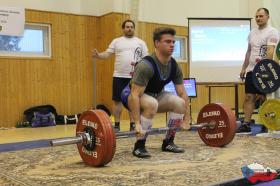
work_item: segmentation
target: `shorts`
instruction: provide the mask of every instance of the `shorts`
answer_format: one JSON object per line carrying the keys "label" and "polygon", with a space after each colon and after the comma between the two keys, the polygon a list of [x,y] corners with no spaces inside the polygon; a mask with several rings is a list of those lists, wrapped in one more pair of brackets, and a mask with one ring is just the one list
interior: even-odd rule
{"label": "shorts", "polygon": [[112,89],[113,91],[112,96],[112,100],[119,102],[121,101],[121,93],[123,89],[124,89],[126,85],[128,85],[131,79],[132,78],[125,78],[117,77],[113,77],[113,85]]}
{"label": "shorts", "polygon": [[245,93],[248,94],[254,94],[265,95],[265,94],[259,91],[255,86],[253,82],[252,75],[252,71],[248,72],[247,72],[245,80]]}
{"label": "shorts", "polygon": [[[129,84],[123,89],[123,90],[121,94],[121,100],[124,107],[130,111],[129,107],[128,106],[128,98],[131,92],[131,90]],[[158,100],[159,100],[160,97],[165,94],[169,94],[173,95],[169,92],[162,91],[159,93],[144,93],[147,94],[149,96],[150,96]]]}
{"label": "shorts", "polygon": [[130,95],[131,91],[129,84],[126,85],[128,86],[124,86],[126,87],[122,90],[121,95],[121,100],[124,107],[129,110],[128,103],[128,96]]}

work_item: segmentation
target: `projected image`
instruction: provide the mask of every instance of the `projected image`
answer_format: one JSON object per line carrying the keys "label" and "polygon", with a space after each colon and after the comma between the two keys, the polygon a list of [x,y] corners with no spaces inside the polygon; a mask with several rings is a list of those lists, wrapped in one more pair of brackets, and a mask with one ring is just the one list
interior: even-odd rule
{"label": "projected image", "polygon": [[239,76],[248,46],[248,37],[251,27],[251,18],[220,18],[188,18],[189,48],[190,76],[195,77],[197,82],[239,82]]}
{"label": "projected image", "polygon": [[246,25],[226,26],[193,26],[191,30],[191,43],[192,51],[191,60],[194,61],[237,61],[243,60],[245,55],[246,51],[248,45],[247,40],[250,30],[250,25]]}
{"label": "projected image", "polygon": [[[184,81],[184,85],[185,89],[188,94],[189,97],[197,97],[196,88],[196,82],[195,78],[189,78],[182,80]],[[175,95],[176,95],[176,92],[175,87],[172,81],[171,82],[166,85],[165,84],[164,90],[168,92],[170,92]]]}

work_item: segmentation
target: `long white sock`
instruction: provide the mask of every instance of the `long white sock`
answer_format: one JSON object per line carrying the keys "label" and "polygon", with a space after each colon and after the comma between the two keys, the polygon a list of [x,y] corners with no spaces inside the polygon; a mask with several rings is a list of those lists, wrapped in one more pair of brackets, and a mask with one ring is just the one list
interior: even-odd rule
{"label": "long white sock", "polygon": [[[142,128],[142,130],[147,131],[151,129],[152,125],[152,119],[150,119],[146,118],[141,115],[140,120]],[[142,137],[137,137],[137,140],[143,140],[147,138],[148,134],[144,134],[146,135]]]}
{"label": "long white sock", "polygon": [[172,112],[170,112],[168,116],[167,127],[170,128],[166,133],[166,139],[174,138],[176,133],[176,129],[180,127],[183,120],[184,114],[180,114]]}

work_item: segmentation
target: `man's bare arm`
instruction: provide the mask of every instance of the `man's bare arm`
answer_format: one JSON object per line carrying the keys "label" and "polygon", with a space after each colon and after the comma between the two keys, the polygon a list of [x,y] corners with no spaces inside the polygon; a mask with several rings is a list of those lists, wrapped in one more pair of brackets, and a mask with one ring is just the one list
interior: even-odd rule
{"label": "man's bare arm", "polygon": [[268,45],[267,48],[267,54],[266,58],[269,59],[273,59],[274,55],[275,47],[274,45]]}
{"label": "man's bare arm", "polygon": [[249,43],[248,46],[248,47],[246,52],[244,61],[240,74],[240,78],[244,79],[245,78],[246,68],[247,68],[249,64],[249,60],[251,53],[251,47]]}
{"label": "man's bare arm", "polygon": [[100,59],[106,59],[110,57],[112,53],[105,51],[100,53],[96,50],[98,49],[94,49],[92,52],[92,56],[97,58]]}
{"label": "man's bare arm", "polygon": [[128,98],[128,105],[132,114],[133,118],[135,122],[136,130],[136,132],[141,133],[142,127],[141,129],[140,118],[140,99],[141,97],[144,93],[145,88],[144,86],[140,86],[133,83],[132,82],[131,88],[131,92]]}

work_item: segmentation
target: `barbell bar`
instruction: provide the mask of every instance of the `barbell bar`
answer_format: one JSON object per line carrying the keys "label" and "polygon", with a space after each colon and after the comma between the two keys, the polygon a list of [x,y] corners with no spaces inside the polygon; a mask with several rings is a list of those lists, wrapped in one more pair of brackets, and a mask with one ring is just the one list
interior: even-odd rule
{"label": "barbell bar", "polygon": [[[79,143],[84,145],[88,145],[92,143],[92,136],[90,136],[90,134],[86,132],[80,132],[82,133],[78,133],[76,137],[70,137],[52,140],[50,141],[50,145],[53,146],[59,146],[75,144]],[[129,132],[121,132],[115,133],[116,139],[123,138],[135,137],[136,136],[136,132],[135,131],[131,131]],[[172,131],[172,128],[164,127],[166,128],[154,128],[147,131],[144,133],[151,135],[156,134],[160,134],[165,132],[171,129]],[[213,123],[206,123],[196,124],[192,124],[190,130],[197,129],[204,127],[209,127],[210,129],[214,127],[215,127],[215,123],[211,122]],[[174,128],[174,130],[182,130],[182,128],[178,127],[179,128]]]}

